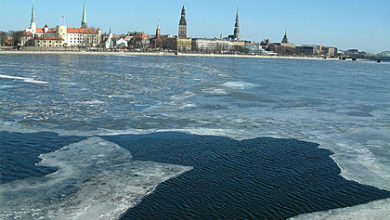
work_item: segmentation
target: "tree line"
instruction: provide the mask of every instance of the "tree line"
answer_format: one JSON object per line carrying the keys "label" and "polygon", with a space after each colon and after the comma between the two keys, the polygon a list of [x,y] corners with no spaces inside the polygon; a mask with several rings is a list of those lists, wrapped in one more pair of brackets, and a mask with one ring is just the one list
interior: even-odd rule
{"label": "tree line", "polygon": [[0,31],[0,46],[15,46],[19,44],[23,35],[23,31],[10,31],[6,32],[4,31]]}

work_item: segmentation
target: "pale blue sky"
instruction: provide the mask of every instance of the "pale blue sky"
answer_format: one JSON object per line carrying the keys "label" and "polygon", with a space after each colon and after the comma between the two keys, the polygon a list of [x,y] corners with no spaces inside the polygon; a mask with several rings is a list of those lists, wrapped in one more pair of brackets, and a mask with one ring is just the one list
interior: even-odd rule
{"label": "pale blue sky", "polygon": [[[232,34],[236,9],[239,5],[240,17],[240,27],[242,39],[260,41],[266,38],[279,43],[286,29],[291,42],[299,44],[318,44],[338,47],[342,49],[356,48],[372,52],[379,52],[385,50],[390,50],[390,0],[384,0],[232,0],[185,0],[187,13],[188,33],[190,37],[218,37],[220,33],[224,35]],[[113,33],[125,33],[129,31],[143,31],[151,34],[155,32],[156,25],[159,19],[162,34],[176,34],[183,0],[118,0],[114,1],[102,0],[87,0],[88,25],[102,28],[103,32],[112,28]],[[59,24],[59,16],[65,16],[66,24],[71,27],[80,27],[83,0],[35,0],[36,20],[38,27],[42,27],[46,24],[53,26]],[[0,0],[0,30],[20,30],[29,27],[31,12],[31,0]]]}

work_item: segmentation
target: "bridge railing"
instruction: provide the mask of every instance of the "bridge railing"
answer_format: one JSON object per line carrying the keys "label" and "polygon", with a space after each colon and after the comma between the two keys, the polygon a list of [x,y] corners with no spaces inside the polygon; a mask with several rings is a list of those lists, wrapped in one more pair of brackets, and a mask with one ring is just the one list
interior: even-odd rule
{"label": "bridge railing", "polygon": [[380,53],[379,52],[376,56],[378,57],[376,58],[384,57],[386,54],[388,58],[389,56],[390,58],[390,51],[384,51]]}

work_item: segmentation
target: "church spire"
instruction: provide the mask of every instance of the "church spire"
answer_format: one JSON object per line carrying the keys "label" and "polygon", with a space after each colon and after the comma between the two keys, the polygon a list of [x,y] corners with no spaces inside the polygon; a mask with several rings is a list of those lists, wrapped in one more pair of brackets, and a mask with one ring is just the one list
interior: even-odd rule
{"label": "church spire", "polygon": [[34,6],[34,2],[32,5],[32,12],[31,19],[31,23],[34,23],[35,21],[35,17]]}
{"label": "church spire", "polygon": [[179,30],[178,37],[182,39],[186,39],[187,37],[187,31],[186,14],[184,4],[181,12],[181,18],[179,22]]}
{"label": "church spire", "polygon": [[86,4],[86,0],[84,0],[84,4],[82,17],[81,26],[82,28],[86,28],[87,26],[87,17]]}
{"label": "church spire", "polygon": [[156,32],[156,39],[160,39],[160,21],[158,21]]}
{"label": "church spire", "polygon": [[184,4],[181,12],[181,18],[179,24],[180,25],[186,25],[186,14]]}
{"label": "church spire", "polygon": [[240,40],[240,36],[239,23],[239,11],[237,7],[236,18],[234,32],[234,40],[240,41],[238,40]]}
{"label": "church spire", "polygon": [[236,16],[236,20],[235,27],[237,27],[238,29],[239,25],[239,11],[237,7]]}
{"label": "church spire", "polygon": [[34,1],[32,1],[32,7],[31,18],[30,29],[31,33],[36,34],[36,29],[35,16]]}
{"label": "church spire", "polygon": [[287,43],[285,44],[289,43],[287,35],[287,31],[285,31],[284,38],[283,36],[282,43]]}

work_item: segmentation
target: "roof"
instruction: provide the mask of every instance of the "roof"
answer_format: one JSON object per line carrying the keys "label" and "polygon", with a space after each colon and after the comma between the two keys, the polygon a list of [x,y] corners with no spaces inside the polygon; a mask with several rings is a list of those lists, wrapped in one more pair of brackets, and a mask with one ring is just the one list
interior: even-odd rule
{"label": "roof", "polygon": [[[45,33],[55,33],[56,32],[56,28],[48,28],[48,31]],[[36,33],[44,33],[44,28],[36,28]]]}
{"label": "roof", "polygon": [[31,37],[34,35],[30,32],[27,32],[25,30],[23,36],[27,36]]}
{"label": "roof", "polygon": [[179,22],[179,25],[187,25],[185,15],[185,11],[184,4],[182,10],[181,14],[181,18]]}
{"label": "roof", "polygon": [[138,33],[133,37],[136,38],[150,38],[144,33]]}
{"label": "roof", "polygon": [[40,40],[59,40],[64,41],[64,39],[57,37],[38,37],[35,39]]}
{"label": "roof", "polygon": [[91,28],[68,28],[67,31],[68,33],[72,33],[87,34],[97,34],[97,31]]}

